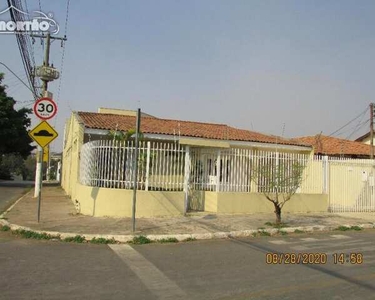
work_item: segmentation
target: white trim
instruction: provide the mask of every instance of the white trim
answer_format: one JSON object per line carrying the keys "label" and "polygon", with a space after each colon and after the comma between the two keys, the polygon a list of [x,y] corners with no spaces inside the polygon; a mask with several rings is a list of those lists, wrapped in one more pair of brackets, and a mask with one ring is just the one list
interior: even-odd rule
{"label": "white trim", "polygon": [[229,141],[230,145],[233,146],[240,146],[253,147],[260,148],[271,149],[275,150],[276,148],[279,149],[289,150],[302,151],[312,151],[312,147],[308,146],[289,145],[279,144],[267,143],[255,142],[235,141]]}
{"label": "white trim", "polygon": [[111,131],[110,130],[100,129],[95,129],[87,128],[85,127],[84,133],[87,134],[105,135],[109,135],[107,134]]}
{"label": "white trim", "polygon": [[[240,141],[226,140],[210,139],[194,137],[182,136],[181,139],[188,139],[194,141],[203,141],[216,143],[219,142],[227,142],[232,147],[252,147],[268,149],[275,149],[276,147],[281,150],[307,151],[312,151],[312,147],[310,146],[287,145],[270,143]],[[158,140],[169,141],[173,141],[180,140],[180,137],[176,135],[154,134],[144,134],[144,138]],[[85,128],[85,134],[108,135],[109,131],[110,130]]]}

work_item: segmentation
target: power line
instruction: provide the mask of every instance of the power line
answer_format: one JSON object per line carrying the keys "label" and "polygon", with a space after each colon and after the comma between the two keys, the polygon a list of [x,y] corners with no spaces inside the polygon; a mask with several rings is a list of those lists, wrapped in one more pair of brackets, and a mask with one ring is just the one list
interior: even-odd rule
{"label": "power line", "polygon": [[[57,106],[59,103],[60,95],[61,91],[63,74],[63,70],[65,58],[65,41],[62,41],[62,53],[60,69],[60,77],[59,82],[57,95],[56,102]],[[64,31],[64,36],[66,39],[67,34],[69,18],[70,0],[67,0],[66,13],[65,26]],[[54,121],[55,126],[56,126],[57,120],[57,116]],[[68,105],[71,111],[71,109],[69,103],[68,104]]]}
{"label": "power line", "polygon": [[[23,34],[16,34],[16,38],[19,50],[21,55],[22,61],[29,83],[33,90],[33,95],[36,99],[39,93],[39,89],[35,87],[35,82],[33,74],[33,70],[35,67],[35,62],[33,50],[31,45],[30,36]],[[11,9],[10,11],[10,15],[13,22],[21,21],[25,22],[25,15],[17,10]],[[21,0],[7,0],[9,7],[13,6],[14,7],[21,11],[24,11]]]}
{"label": "power line", "polygon": [[[359,120],[357,124],[352,132],[348,137],[347,135],[347,139],[350,139],[354,133],[358,132],[359,130],[363,128],[363,126],[369,122],[371,120],[369,119],[365,120],[367,121],[362,122],[363,119],[365,115],[364,113],[361,118]],[[366,111],[367,113],[367,110]]]}
{"label": "power line", "polygon": [[340,131],[347,126],[362,116],[368,111],[369,107],[368,107],[364,110],[366,111],[364,111],[357,116],[341,127],[335,131],[330,134],[329,136],[331,136],[335,134]]}

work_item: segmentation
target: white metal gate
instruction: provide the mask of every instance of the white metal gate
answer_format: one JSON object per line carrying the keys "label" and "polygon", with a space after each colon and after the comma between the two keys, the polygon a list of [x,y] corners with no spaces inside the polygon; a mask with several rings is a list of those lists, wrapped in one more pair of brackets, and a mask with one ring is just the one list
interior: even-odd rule
{"label": "white metal gate", "polygon": [[375,211],[374,162],[373,160],[352,160],[334,159],[330,158],[328,163],[329,193],[329,211],[334,212],[366,212]]}

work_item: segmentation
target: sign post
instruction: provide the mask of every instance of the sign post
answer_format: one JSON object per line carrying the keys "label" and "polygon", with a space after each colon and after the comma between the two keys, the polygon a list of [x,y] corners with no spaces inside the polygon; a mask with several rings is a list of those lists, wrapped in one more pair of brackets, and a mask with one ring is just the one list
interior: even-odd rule
{"label": "sign post", "polygon": [[51,98],[45,97],[37,100],[34,105],[34,112],[37,117],[43,121],[29,131],[29,135],[40,147],[39,159],[41,164],[40,169],[40,177],[37,183],[38,189],[37,193],[38,199],[38,224],[40,220],[41,192],[42,186],[42,163],[44,159],[44,153],[49,154],[49,149],[45,148],[54,140],[58,137],[58,133],[54,129],[47,121],[55,116],[57,112],[57,107],[54,101]]}

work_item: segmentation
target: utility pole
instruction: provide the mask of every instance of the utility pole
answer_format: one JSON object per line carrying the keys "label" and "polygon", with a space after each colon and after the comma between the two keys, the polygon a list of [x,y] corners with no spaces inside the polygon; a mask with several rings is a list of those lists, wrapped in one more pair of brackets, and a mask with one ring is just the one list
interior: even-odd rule
{"label": "utility pole", "polygon": [[135,153],[133,165],[133,192],[132,213],[132,231],[135,232],[136,228],[136,196],[138,185],[138,162],[139,142],[139,137],[141,118],[141,110],[139,107],[137,110],[136,118],[136,122],[135,143]]}
{"label": "utility pole", "polygon": [[373,140],[374,138],[374,130],[373,126],[374,120],[374,105],[372,102],[370,105],[370,158],[373,159],[374,157],[374,144]]}
{"label": "utility pole", "polygon": [[[42,96],[45,97],[49,96],[48,87],[48,82],[59,78],[59,72],[55,69],[49,65],[50,52],[51,40],[57,40],[66,41],[67,39],[65,35],[63,38],[59,37],[51,37],[49,31],[46,35],[42,35],[34,34],[30,37],[45,38],[46,41],[45,51],[43,65],[36,68],[35,72],[35,76],[40,77],[42,81]],[[43,168],[43,148],[38,145],[38,153],[36,169],[35,183],[34,198],[38,197],[38,223],[40,220],[40,215],[41,193],[42,186]]]}

